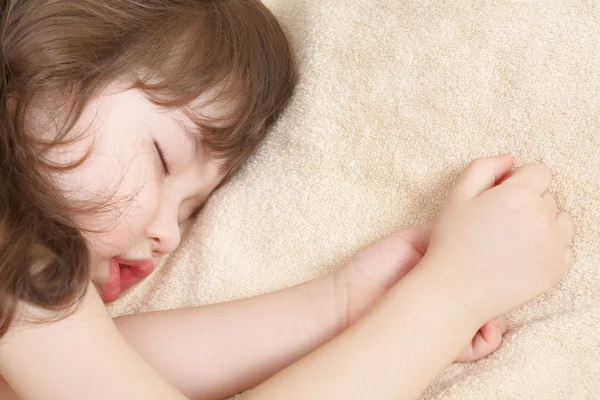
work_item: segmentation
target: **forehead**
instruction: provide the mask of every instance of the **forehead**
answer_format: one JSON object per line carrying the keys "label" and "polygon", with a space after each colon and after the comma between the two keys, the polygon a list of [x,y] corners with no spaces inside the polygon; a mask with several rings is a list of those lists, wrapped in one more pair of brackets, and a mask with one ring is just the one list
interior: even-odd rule
{"label": "forehead", "polygon": [[169,110],[174,116],[175,122],[198,152],[206,151],[208,149],[203,149],[205,135],[207,130],[224,130],[233,126],[236,122],[235,116],[238,111],[239,103],[233,96],[227,94],[220,88],[215,88],[202,94],[184,106]]}

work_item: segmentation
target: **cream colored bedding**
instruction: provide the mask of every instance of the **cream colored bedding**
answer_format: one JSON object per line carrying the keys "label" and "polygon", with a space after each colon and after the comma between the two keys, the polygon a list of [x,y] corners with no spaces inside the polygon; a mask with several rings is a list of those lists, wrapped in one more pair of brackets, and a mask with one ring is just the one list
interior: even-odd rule
{"label": "cream colored bedding", "polygon": [[546,162],[556,174],[552,188],[561,207],[571,212],[579,225],[575,242],[576,262],[570,273],[555,290],[510,315],[510,328],[502,346],[494,355],[477,363],[452,366],[422,397],[428,399],[600,399],[600,3],[591,0],[469,1],[268,0],[268,4],[286,27],[299,65],[300,83],[293,101],[258,154],[226,187],[216,193],[193,226],[179,250],[150,278],[110,307],[113,315],[210,303],[254,295],[302,282],[335,269],[361,247],[394,230],[434,219],[456,174],[473,158],[505,152],[514,153],[519,164],[536,160]]}

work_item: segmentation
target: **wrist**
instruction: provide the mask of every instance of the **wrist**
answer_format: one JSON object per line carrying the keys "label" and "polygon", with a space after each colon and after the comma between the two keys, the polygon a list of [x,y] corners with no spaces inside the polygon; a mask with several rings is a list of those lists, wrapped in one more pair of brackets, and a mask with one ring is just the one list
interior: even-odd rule
{"label": "wrist", "polygon": [[431,294],[433,300],[437,305],[436,309],[439,313],[443,313],[454,321],[455,325],[459,325],[466,328],[467,334],[470,338],[488,320],[482,316],[481,306],[472,292],[477,289],[470,286],[469,280],[452,273],[456,270],[451,268],[440,261],[426,254],[418,266],[413,272],[416,283],[424,291]]}

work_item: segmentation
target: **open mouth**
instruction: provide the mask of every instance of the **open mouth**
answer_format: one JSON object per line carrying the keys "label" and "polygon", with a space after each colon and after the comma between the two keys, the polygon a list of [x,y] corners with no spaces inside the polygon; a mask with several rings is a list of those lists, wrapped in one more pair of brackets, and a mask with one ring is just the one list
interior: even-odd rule
{"label": "open mouth", "polygon": [[153,259],[133,260],[129,260],[113,257],[109,263],[109,278],[104,287],[100,290],[103,301],[107,303],[114,301],[123,293],[143,280],[151,274],[155,270],[155,265]]}

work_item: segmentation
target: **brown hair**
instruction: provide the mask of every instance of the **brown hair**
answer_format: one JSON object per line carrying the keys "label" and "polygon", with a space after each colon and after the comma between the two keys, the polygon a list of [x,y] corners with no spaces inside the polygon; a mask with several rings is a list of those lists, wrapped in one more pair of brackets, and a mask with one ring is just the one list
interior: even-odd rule
{"label": "brown hair", "polygon": [[[44,151],[69,142],[68,134],[89,101],[111,81],[125,77],[132,82],[131,87],[142,89],[152,102],[168,108],[182,107],[197,125],[202,146],[213,157],[221,160],[226,180],[251,156],[290,98],[296,80],[288,43],[280,26],[268,9],[257,0],[64,0],[2,0],[0,32],[0,338],[8,330],[20,301],[55,310],[66,310],[84,295],[89,277],[89,254],[82,234],[73,221],[73,213],[83,211],[85,206],[68,204],[47,177],[48,169],[65,170],[77,167],[83,161],[67,166],[52,165],[44,158]],[[45,93],[61,93],[55,112],[67,112],[58,136],[43,142],[26,131],[26,112],[35,96]],[[195,113],[191,104],[202,95],[210,95],[210,101],[226,105],[227,115],[218,120]]]}

